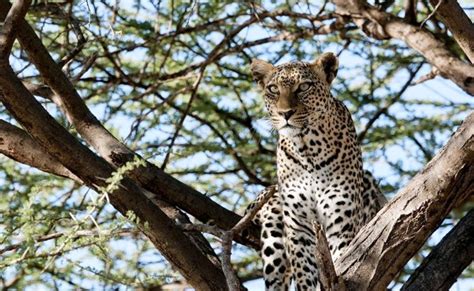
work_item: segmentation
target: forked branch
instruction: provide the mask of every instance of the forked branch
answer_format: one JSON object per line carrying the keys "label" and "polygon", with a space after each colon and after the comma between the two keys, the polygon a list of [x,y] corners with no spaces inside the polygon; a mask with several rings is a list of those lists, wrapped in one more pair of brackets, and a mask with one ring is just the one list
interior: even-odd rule
{"label": "forked branch", "polygon": [[266,188],[259,194],[256,201],[251,205],[250,209],[235,226],[228,230],[223,230],[213,225],[191,224],[180,225],[184,230],[206,232],[218,237],[221,239],[222,251],[221,259],[222,267],[226,280],[229,291],[236,291],[243,290],[241,283],[236,274],[232,266],[231,259],[232,243],[236,236],[240,234],[243,230],[251,224],[252,220],[259,211],[277,191],[276,186],[273,185]]}

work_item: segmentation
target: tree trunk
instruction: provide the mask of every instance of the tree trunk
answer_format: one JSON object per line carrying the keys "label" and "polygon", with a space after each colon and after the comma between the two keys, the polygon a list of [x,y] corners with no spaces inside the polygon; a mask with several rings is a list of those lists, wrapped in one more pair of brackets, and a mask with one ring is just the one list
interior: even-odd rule
{"label": "tree trunk", "polygon": [[337,273],[343,277],[349,290],[385,290],[390,281],[398,274],[414,254],[419,250],[430,235],[439,225],[456,203],[474,194],[474,113],[471,113],[466,119],[446,145],[421,172],[417,174],[405,188],[376,215],[373,220],[360,231],[345,254],[337,260],[335,264]]}

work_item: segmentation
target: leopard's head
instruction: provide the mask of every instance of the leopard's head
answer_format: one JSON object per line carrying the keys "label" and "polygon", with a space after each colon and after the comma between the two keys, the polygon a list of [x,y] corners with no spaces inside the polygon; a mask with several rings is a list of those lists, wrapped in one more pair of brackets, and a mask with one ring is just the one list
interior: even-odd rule
{"label": "leopard's head", "polygon": [[300,62],[295,62],[274,66],[262,60],[252,60],[251,69],[254,79],[260,86],[264,90],[265,102],[266,107],[270,115],[274,128],[283,136],[293,137],[299,134],[303,128],[314,126],[319,121],[322,114],[326,109],[330,97],[330,85],[337,73],[338,65],[338,58],[332,53],[325,53],[312,63]]}

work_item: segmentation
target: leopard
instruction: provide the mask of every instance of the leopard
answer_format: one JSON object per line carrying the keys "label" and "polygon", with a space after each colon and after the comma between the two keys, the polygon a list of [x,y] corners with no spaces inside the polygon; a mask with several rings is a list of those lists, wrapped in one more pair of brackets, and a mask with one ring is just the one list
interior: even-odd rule
{"label": "leopard", "polygon": [[[324,229],[332,259],[336,260],[342,255],[361,227],[368,223],[387,202],[370,172],[363,169],[361,147],[358,141],[352,116],[343,102],[331,96],[331,85],[337,74],[339,61],[334,53],[326,52],[312,62],[294,61],[275,66],[263,60],[253,59],[250,67],[254,80],[263,92],[265,106],[273,128],[278,132],[278,142],[276,148],[277,165],[276,169],[277,183],[275,192],[253,219],[254,223],[261,226],[261,255],[263,262],[263,274],[266,290],[289,290],[291,283],[299,290],[321,290],[315,258],[315,233],[312,223],[316,222]],[[249,211],[263,195],[259,195],[254,203],[246,207]]]}

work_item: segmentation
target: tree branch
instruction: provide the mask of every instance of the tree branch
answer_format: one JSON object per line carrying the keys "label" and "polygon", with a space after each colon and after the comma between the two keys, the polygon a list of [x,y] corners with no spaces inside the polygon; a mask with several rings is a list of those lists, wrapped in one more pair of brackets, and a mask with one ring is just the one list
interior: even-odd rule
{"label": "tree branch", "polygon": [[474,62],[474,25],[471,20],[466,14],[462,8],[457,1],[453,0],[430,0],[431,5],[435,7],[439,6],[436,13],[452,33],[454,38],[468,58],[472,64]]}
{"label": "tree branch", "polygon": [[384,105],[380,107],[365,125],[357,137],[357,141],[362,144],[366,135],[373,125],[382,115],[387,113],[389,108],[401,99],[401,98],[405,92],[409,87],[411,85],[414,78],[423,65],[423,63],[419,63],[413,71],[409,69],[409,77],[405,83],[399,91],[391,98],[386,101]]}
{"label": "tree branch", "polygon": [[[23,130],[0,119],[0,153],[16,161],[39,169],[45,172],[72,179],[82,184],[82,182],[79,178],[66,168],[55,158],[49,154]],[[4,100],[3,99],[0,95],[0,100]]]}
{"label": "tree branch", "polygon": [[416,0],[405,0],[404,3],[405,14],[404,15],[404,19],[407,23],[412,24],[416,24],[417,22],[416,12],[417,12],[416,6],[418,1]]}
{"label": "tree branch", "polygon": [[443,43],[435,38],[429,31],[407,23],[402,19],[391,14],[377,9],[361,0],[332,0],[341,14],[351,16],[354,22],[360,28],[368,35],[377,39],[385,39],[392,38],[404,41],[409,46],[423,55],[428,62],[439,69],[441,76],[451,80],[455,83],[467,93],[474,96],[474,66],[473,66],[462,61],[449,51]]}
{"label": "tree branch", "polygon": [[174,133],[171,139],[168,149],[161,167],[162,170],[165,170],[166,167],[172,152],[172,149],[174,145],[175,141],[178,136],[180,131],[183,126],[184,122],[190,111],[193,101],[196,97],[198,90],[200,84],[204,75],[206,67],[202,67],[200,71],[198,76],[193,85],[192,91],[185,110],[180,119],[177,125]]}
{"label": "tree branch", "polygon": [[319,276],[319,280],[321,284],[321,290],[334,291],[343,291],[347,290],[344,283],[343,279],[339,276],[336,273],[326,236],[324,230],[318,222],[314,222],[313,227],[316,237],[315,244],[315,256],[316,264],[318,268]]}
{"label": "tree branch", "polygon": [[423,170],[416,175],[405,188],[380,211],[373,220],[361,229],[347,250],[335,263],[337,273],[344,278],[347,287],[351,290],[384,290],[389,283],[408,261],[422,246],[425,241],[455,205],[459,201],[474,194],[474,113],[471,113],[444,147]]}
{"label": "tree branch", "polygon": [[474,259],[474,210],[471,209],[442,240],[423,261],[403,286],[401,290],[411,291],[424,290],[448,290],[457,279],[462,272]]}
{"label": "tree branch", "polygon": [[[136,154],[119,141],[109,132],[105,128],[86,106],[70,81],[54,61],[33,30],[25,20],[16,27],[18,40],[27,53],[30,59],[40,72],[42,77],[54,92],[51,98],[59,107],[81,135],[104,159],[116,167],[120,167],[133,160]],[[224,208],[196,190],[170,176],[154,165],[148,162],[143,166],[134,169],[128,173],[129,177],[135,181],[141,186],[161,199],[181,208],[203,222],[213,220],[220,228],[229,229],[240,220],[240,216]],[[238,241],[255,248],[259,247],[258,231],[255,227],[245,239],[238,238]],[[10,6],[6,0],[0,0],[0,17],[6,14]]]}
{"label": "tree branch", "polygon": [[[83,181],[66,168],[55,158],[46,151],[33,139],[25,131],[0,119],[0,152],[10,158],[16,161],[39,169],[46,172],[60,176],[72,179],[81,184],[84,184]],[[215,265],[220,266],[216,255],[206,239],[201,234],[195,233],[185,233],[193,242]],[[190,223],[189,218],[183,213],[174,207],[163,201],[151,199],[168,217],[181,223]]]}
{"label": "tree branch", "polygon": [[31,3],[31,0],[16,0],[8,11],[8,14],[6,15],[0,30],[0,59],[8,59],[11,50],[15,39],[16,29],[17,25],[23,20]]}
{"label": "tree branch", "polygon": [[[62,164],[69,169],[89,186],[94,189],[107,186],[106,179],[112,176],[114,169],[108,164],[79,142],[60,125],[54,119],[34,98],[17,77],[9,65],[4,62],[0,62],[0,87],[4,95],[2,101],[7,109],[38,142],[45,149]],[[118,188],[108,195],[112,205],[124,215],[131,210],[141,219],[137,224],[141,231],[146,234],[161,253],[196,289],[209,290],[222,290],[225,285],[225,278],[221,270],[209,260],[171,220],[128,178],[123,178]]]}
{"label": "tree branch", "polygon": [[222,239],[223,254],[222,255],[222,266],[227,282],[230,291],[235,291],[242,290],[241,284],[232,268],[231,259],[232,242],[235,236],[241,233],[244,229],[250,225],[252,220],[258,212],[269,200],[276,192],[276,186],[273,185],[266,188],[259,194],[257,200],[253,205],[252,209],[247,213],[244,216],[239,222],[228,231],[224,232],[221,237]]}
{"label": "tree branch", "polygon": [[258,195],[256,200],[248,207],[249,210],[239,222],[229,230],[225,231],[213,225],[201,224],[188,224],[180,225],[181,228],[190,231],[207,232],[221,239],[222,251],[221,258],[223,271],[225,275],[227,284],[229,291],[234,291],[243,290],[241,283],[234,270],[231,262],[232,242],[235,236],[239,234],[247,227],[251,224],[252,220],[258,212],[269,200],[276,192],[276,186],[273,185],[266,188]]}

